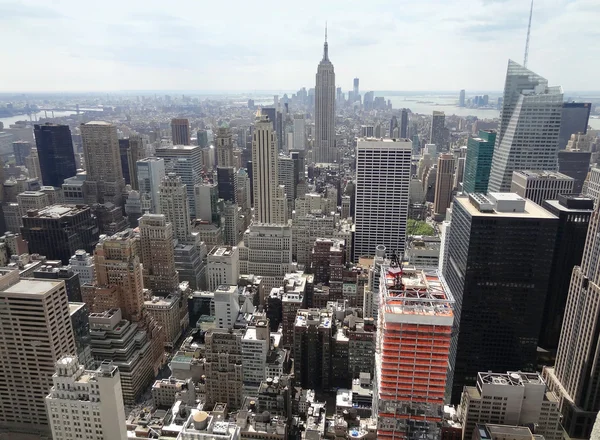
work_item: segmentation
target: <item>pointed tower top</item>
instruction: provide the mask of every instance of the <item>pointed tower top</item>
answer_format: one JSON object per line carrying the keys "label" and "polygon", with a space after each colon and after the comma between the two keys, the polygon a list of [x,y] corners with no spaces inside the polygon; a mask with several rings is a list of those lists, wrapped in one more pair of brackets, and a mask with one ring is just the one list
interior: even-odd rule
{"label": "pointed tower top", "polygon": [[325,44],[327,41],[327,22],[326,20],[325,29]]}
{"label": "pointed tower top", "polygon": [[325,37],[324,48],[323,61],[329,61],[328,56],[328,52],[327,33],[327,23],[326,21],[325,32]]}

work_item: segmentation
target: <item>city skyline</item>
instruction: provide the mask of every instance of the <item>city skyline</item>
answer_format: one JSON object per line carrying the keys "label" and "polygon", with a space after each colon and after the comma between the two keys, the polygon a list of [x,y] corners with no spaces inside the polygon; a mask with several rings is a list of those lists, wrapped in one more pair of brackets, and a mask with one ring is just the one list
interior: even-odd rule
{"label": "city skyline", "polygon": [[[0,8],[3,29],[20,43],[3,47],[4,62],[22,67],[6,71],[3,92],[19,91],[148,90],[230,90],[233,84],[237,90],[292,90],[300,84],[309,85],[319,56],[324,24],[328,20],[330,49],[334,54],[339,87],[349,90],[354,77],[360,78],[362,90],[500,90],[503,82],[502,73],[507,58],[522,62],[530,3],[516,0],[484,0],[463,8],[458,0],[451,2],[432,1],[403,8],[397,4],[382,2],[365,11],[335,2],[313,8],[310,2],[290,7],[279,13],[276,7],[268,8],[267,18],[245,3],[229,11],[225,27],[220,20],[200,20],[210,14],[210,6],[188,3],[179,8],[168,8],[157,2],[140,5],[135,2],[111,6],[112,1],[95,11],[75,4],[54,6],[36,1],[4,3]],[[599,14],[592,1],[545,0],[535,3],[528,65],[535,71],[541,71],[569,90],[593,90],[594,54],[599,49],[586,43],[594,34],[591,30]],[[416,54],[410,58],[382,56],[396,49],[396,41],[402,41],[402,52]],[[54,43],[39,51],[39,36],[52,30]],[[585,58],[589,68],[573,71],[570,67],[572,60]],[[485,51],[487,63],[478,63],[473,54]],[[34,66],[45,65],[43,82]],[[388,13],[392,7],[404,10],[396,16]],[[24,57],[29,47],[36,51],[34,57]],[[375,68],[368,60],[379,60]],[[574,27],[582,31],[573,34]]]}

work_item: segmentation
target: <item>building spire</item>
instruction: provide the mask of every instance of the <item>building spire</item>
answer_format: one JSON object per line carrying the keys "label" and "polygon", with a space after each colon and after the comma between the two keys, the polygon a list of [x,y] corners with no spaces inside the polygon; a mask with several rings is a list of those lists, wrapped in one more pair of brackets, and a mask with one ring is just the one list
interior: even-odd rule
{"label": "building spire", "polygon": [[323,59],[324,61],[328,61],[328,52],[327,33],[327,23],[326,21],[325,31],[325,35],[324,50]]}

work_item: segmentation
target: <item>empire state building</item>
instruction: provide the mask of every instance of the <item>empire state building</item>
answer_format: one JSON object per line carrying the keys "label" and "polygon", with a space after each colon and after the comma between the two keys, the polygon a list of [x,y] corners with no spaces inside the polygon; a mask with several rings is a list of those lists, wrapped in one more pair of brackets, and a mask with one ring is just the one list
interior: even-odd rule
{"label": "empire state building", "polygon": [[316,76],[315,99],[315,136],[313,150],[314,163],[330,163],[337,162],[337,151],[335,147],[335,77],[334,68],[328,56],[327,30],[325,30],[325,37],[323,57],[319,64]]}

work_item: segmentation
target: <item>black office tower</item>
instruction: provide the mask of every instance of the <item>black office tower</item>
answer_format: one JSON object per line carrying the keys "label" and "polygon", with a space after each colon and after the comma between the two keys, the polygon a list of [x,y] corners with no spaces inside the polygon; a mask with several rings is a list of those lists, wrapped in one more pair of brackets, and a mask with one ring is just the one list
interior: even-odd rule
{"label": "black office tower", "polygon": [[591,103],[580,103],[568,102],[563,104],[560,129],[559,134],[559,150],[564,150],[572,134],[582,133],[586,133],[591,109]]}
{"label": "black office tower", "polygon": [[594,201],[590,198],[567,194],[558,195],[558,200],[550,200],[544,201],[543,207],[559,219],[555,249],[550,281],[539,339],[539,346],[554,353],[558,346],[573,268],[581,264],[589,223],[594,207]]}
{"label": "black office tower", "polygon": [[574,179],[573,188],[573,194],[581,194],[584,182],[588,174],[590,166],[591,152],[579,151],[565,151],[558,151],[558,160],[559,172],[568,176]]}
{"label": "black office tower", "polygon": [[47,123],[42,125],[34,124],[34,131],[38,153],[39,161],[43,184],[47,186],[61,187],[65,179],[76,175],[76,165],[70,128],[66,125],[62,125]]}
{"label": "black office tower", "polygon": [[217,167],[217,179],[218,195],[219,199],[221,199],[235,203],[235,181],[236,173],[234,167]]}
{"label": "black office tower", "polygon": [[448,239],[447,260],[444,266],[443,275],[456,302],[454,326],[450,357],[451,370],[447,383],[447,393],[451,391],[452,403],[459,403],[464,385],[474,385],[479,371],[535,371],[538,340],[551,271],[558,223],[558,218],[531,201],[510,193],[491,193],[487,195],[477,193],[454,198],[452,218]]}
{"label": "black office tower", "polygon": [[121,166],[124,179],[126,184],[131,184],[131,180],[129,160],[128,153],[130,145],[129,139],[119,139],[119,150],[121,161]]}

